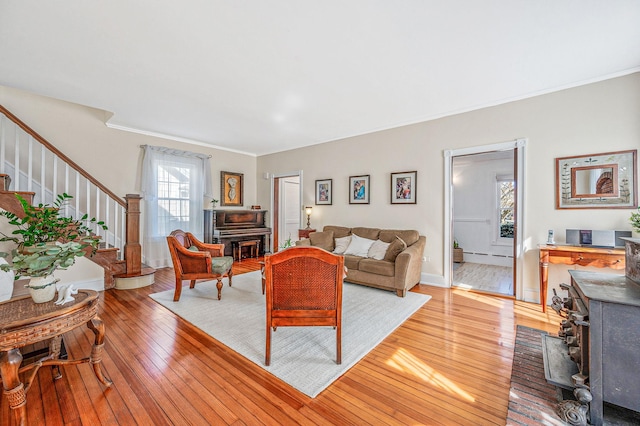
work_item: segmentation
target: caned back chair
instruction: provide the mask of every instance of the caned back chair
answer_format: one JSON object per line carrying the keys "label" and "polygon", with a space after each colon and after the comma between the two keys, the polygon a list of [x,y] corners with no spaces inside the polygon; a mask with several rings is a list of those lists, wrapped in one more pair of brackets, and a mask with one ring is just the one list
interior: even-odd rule
{"label": "caned back chair", "polygon": [[193,234],[180,230],[176,230],[166,237],[171,256],[176,278],[176,286],[173,301],[179,301],[181,294],[183,280],[190,280],[190,288],[194,288],[197,279],[217,280],[218,300],[221,300],[222,278],[228,277],[229,286],[231,286],[233,273],[232,268],[233,258],[229,256],[224,256],[224,244],[205,244],[198,240]]}
{"label": "caned back chair", "polygon": [[333,326],[336,331],[336,362],[341,365],[341,340],[342,294],[344,271],[344,257],[316,247],[292,247],[265,257],[266,307],[266,344],[265,365],[270,365],[271,349],[271,330],[276,331],[278,326]]}

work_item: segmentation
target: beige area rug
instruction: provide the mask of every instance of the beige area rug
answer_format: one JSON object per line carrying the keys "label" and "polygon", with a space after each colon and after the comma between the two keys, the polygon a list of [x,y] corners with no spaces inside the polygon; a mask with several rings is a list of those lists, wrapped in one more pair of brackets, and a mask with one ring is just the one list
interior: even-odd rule
{"label": "beige area rug", "polygon": [[397,297],[395,293],[344,282],[343,294],[342,365],[335,364],[335,330],[330,327],[280,327],[272,335],[271,366],[264,366],[266,332],[265,328],[266,318],[265,301],[261,291],[261,280],[259,271],[234,276],[232,288],[228,286],[226,280],[222,293],[222,299],[218,302],[215,282],[197,283],[194,289],[189,289],[187,284],[183,289],[180,301],[173,302],[173,290],[150,294],[151,298],[222,343],[310,397],[315,397],[367,354],[432,297],[410,292],[403,298]]}

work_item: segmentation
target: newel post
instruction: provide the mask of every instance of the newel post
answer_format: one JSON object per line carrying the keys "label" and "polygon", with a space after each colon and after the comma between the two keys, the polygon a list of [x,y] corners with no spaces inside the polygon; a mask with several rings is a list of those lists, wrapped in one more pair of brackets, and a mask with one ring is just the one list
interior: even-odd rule
{"label": "newel post", "polygon": [[140,274],[142,262],[141,257],[140,232],[140,200],[143,198],[138,194],[128,194],[124,197],[127,203],[126,212],[126,241],[124,247],[124,254],[126,265],[126,275]]}

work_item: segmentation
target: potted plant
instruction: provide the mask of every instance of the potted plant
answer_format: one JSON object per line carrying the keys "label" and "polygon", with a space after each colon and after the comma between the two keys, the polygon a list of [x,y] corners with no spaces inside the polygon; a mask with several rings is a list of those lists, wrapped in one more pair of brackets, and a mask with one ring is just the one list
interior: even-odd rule
{"label": "potted plant", "polygon": [[[92,256],[97,249],[101,238],[93,234],[89,224],[107,231],[105,224],[93,218],[89,219],[86,213],[80,220],[60,215],[62,210],[72,197],[64,193],[57,196],[52,205],[47,204],[31,205],[17,193],[16,195],[24,211],[23,218],[9,211],[0,211],[0,215],[7,218],[9,224],[15,227],[10,235],[0,232],[0,241],[12,241],[18,246],[11,251],[12,263],[0,265],[0,269],[6,271],[13,270],[16,278],[27,277],[31,278],[27,286],[35,301],[39,303],[52,300],[55,295],[55,284],[57,280],[52,276],[56,269],[66,269],[75,263],[75,258],[84,256],[89,247]],[[44,292],[46,296],[34,296],[34,292],[39,293]],[[0,252],[0,256],[6,257],[10,254],[6,252]]]}
{"label": "potted plant", "polygon": [[638,213],[631,213],[630,219],[629,219],[632,226],[636,232],[640,233],[640,207],[638,207]]}
{"label": "potted plant", "polygon": [[456,263],[462,263],[463,261],[463,249],[459,247],[459,245],[458,241],[454,239],[453,246],[453,261]]}
{"label": "potted plant", "polygon": [[283,242],[280,246],[281,249],[286,249],[294,246],[296,244],[292,241],[291,236],[289,233],[288,239]]}
{"label": "potted plant", "polygon": [[212,199],[211,203],[213,208],[217,207],[217,203],[220,201],[216,199]]}

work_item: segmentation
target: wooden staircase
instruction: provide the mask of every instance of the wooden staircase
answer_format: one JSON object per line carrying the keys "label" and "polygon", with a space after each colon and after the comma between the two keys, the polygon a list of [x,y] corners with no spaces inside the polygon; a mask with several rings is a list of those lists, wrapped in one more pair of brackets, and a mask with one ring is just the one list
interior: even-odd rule
{"label": "wooden staircase", "polygon": [[[0,105],[0,161],[0,208],[21,216],[24,210],[15,196],[16,192],[33,205],[39,195],[31,188],[39,188],[50,193],[56,193],[59,176],[46,177],[61,168],[67,180],[70,173],[75,173],[75,185],[78,195],[67,189],[74,185],[68,181],[62,184],[66,192],[78,199],[74,207],[77,214],[73,217],[81,217],[80,210],[84,205],[87,212],[91,205],[97,213],[90,215],[104,221],[111,230],[104,235],[99,235],[104,241],[93,256],[86,257],[104,269],[104,290],[115,288],[121,289],[136,288],[153,283],[155,270],[142,264],[141,247],[139,242],[140,224],[139,218],[141,197],[136,194],[127,194],[124,199],[115,195],[41,136]],[[40,145],[41,160],[28,158],[26,167],[18,144],[20,138],[28,138],[28,152],[30,157],[35,143]],[[9,165],[18,176],[11,176],[4,171],[6,162],[12,155],[5,155],[6,148],[12,149],[17,166]],[[53,170],[45,170],[45,155],[53,158]],[[7,130],[15,134],[15,144],[11,145],[12,137],[6,137]],[[89,198],[95,193],[98,199],[93,206]],[[53,188],[45,187],[43,181],[53,181]],[[37,167],[41,167],[40,175],[34,171]],[[14,190],[8,189],[13,179]],[[85,188],[79,183],[86,182]],[[42,181],[37,181],[38,175]],[[42,193],[41,198],[46,198]]]}

